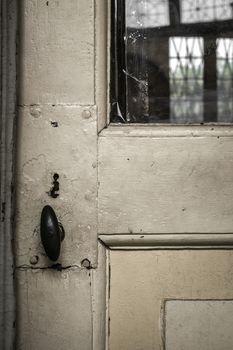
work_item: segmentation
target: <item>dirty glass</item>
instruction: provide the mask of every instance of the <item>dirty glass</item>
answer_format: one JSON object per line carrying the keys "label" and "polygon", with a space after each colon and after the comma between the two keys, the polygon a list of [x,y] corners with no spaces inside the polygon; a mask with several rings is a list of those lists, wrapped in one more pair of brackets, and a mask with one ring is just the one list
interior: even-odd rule
{"label": "dirty glass", "polygon": [[111,96],[111,121],[126,123],[173,123],[178,124],[233,123],[233,0],[112,0],[112,9]]}

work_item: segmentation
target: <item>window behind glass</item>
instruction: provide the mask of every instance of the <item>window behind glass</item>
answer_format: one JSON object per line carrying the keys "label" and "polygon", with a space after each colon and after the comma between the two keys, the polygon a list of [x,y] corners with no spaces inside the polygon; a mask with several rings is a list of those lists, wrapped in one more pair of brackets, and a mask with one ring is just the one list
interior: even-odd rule
{"label": "window behind glass", "polygon": [[112,39],[111,118],[112,122],[143,123],[173,123],[177,124],[198,123],[231,123],[233,118],[233,4],[231,0],[134,0],[114,0],[112,6]]}

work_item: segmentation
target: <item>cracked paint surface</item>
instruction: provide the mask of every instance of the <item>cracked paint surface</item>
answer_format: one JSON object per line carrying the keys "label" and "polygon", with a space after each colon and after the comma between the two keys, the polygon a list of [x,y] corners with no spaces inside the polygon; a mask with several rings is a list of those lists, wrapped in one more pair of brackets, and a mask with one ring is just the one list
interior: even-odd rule
{"label": "cracked paint surface", "polygon": [[[106,92],[103,88],[100,71],[96,74],[95,50],[95,5],[93,0],[42,1],[38,0],[21,0],[20,11],[19,90],[18,143],[16,240],[15,244],[18,309],[17,310],[17,350],[50,350],[103,349],[103,345],[97,346],[92,344],[103,344],[104,313],[102,322],[96,321],[95,326],[101,329],[96,337],[93,332],[94,322],[99,307],[98,298],[104,298],[104,289],[93,292],[93,277],[97,272],[97,109],[105,110],[106,105],[100,107],[99,101],[106,103]],[[44,205],[51,205],[55,211],[66,232],[59,260],[54,264],[46,257],[40,239],[40,216]],[[102,43],[98,58],[99,65],[106,71],[103,58],[106,44],[105,36],[99,33]],[[46,193],[52,190],[52,179],[55,173],[59,174],[59,191],[55,191],[56,199]],[[98,21],[98,30],[104,32],[103,9],[107,4],[103,1],[100,9],[97,1],[96,11],[101,13],[101,26]],[[101,88],[96,93],[95,78]]]}
{"label": "cracked paint surface", "polygon": [[91,319],[91,290],[90,286],[91,278],[90,274],[86,269],[70,268],[64,271],[44,270],[18,269],[17,276],[17,281],[19,293],[18,297],[21,301],[21,306],[18,310],[18,330],[17,349],[29,350],[34,349],[38,350],[51,349],[56,349],[60,350],[69,349],[77,349],[77,343],[80,349],[84,350],[88,350],[92,349],[92,339],[91,334],[92,328]]}
{"label": "cracked paint surface", "polygon": [[[20,108],[20,116],[21,122],[19,134],[21,142],[18,147],[19,164],[23,164],[18,169],[17,237],[16,241],[17,253],[17,266],[24,265],[30,265],[30,257],[35,255],[39,256],[38,263],[39,267],[51,265],[46,257],[40,241],[39,229],[41,212],[44,205],[51,205],[58,215],[58,219],[64,226],[66,233],[66,237],[62,245],[61,257],[58,262],[64,266],[79,265],[83,259],[89,259],[94,267],[96,263],[97,230],[96,225],[97,169],[92,166],[96,161],[96,134],[96,113],[94,107],[87,109],[91,111],[92,118],[87,119],[82,116],[83,108],[78,106],[60,106],[56,107],[48,106],[40,106],[41,113],[39,118],[32,118],[29,107]],[[49,197],[47,193],[51,185],[51,179],[54,173],[59,174],[59,182],[61,186],[58,197],[54,198]],[[59,128],[51,128],[50,121],[54,116],[59,123]]]}

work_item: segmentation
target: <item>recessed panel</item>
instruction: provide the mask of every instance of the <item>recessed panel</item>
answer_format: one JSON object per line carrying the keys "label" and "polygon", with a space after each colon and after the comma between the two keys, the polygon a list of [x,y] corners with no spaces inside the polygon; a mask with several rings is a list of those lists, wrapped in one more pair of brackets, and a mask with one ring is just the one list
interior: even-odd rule
{"label": "recessed panel", "polygon": [[233,250],[181,250],[173,251],[169,250],[151,251],[114,251],[110,250],[110,262],[109,315],[109,350],[233,350],[233,279],[232,275],[233,267]]}
{"label": "recessed panel", "polygon": [[[219,131],[216,127],[216,137],[174,137],[154,137],[148,137],[150,130],[144,135],[136,132],[131,137],[131,130],[123,128],[119,135],[112,130],[106,130],[99,139],[99,205],[99,234],[142,234],[165,233],[232,233],[233,225],[233,184],[232,180],[233,166],[233,142],[231,137],[217,137]],[[191,135],[193,131],[189,129]]]}
{"label": "recessed panel", "polygon": [[233,334],[232,330],[233,318],[233,300],[204,300],[200,301],[190,300],[172,300],[166,302],[165,313],[165,350],[232,350],[233,346]]}

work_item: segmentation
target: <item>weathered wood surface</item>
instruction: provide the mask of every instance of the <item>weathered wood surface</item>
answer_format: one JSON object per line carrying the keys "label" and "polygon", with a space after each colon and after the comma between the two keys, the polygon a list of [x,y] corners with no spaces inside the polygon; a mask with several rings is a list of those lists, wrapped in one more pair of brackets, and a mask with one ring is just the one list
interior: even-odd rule
{"label": "weathered wood surface", "polygon": [[178,248],[184,249],[188,248],[197,249],[206,249],[207,247],[211,248],[225,248],[233,248],[233,234],[203,234],[197,233],[193,234],[151,234],[143,235],[125,234],[111,235],[107,234],[103,235],[99,235],[99,240],[111,249],[180,249]]}
{"label": "weathered wood surface", "polygon": [[[17,317],[17,345],[19,350],[62,349],[73,349],[92,350],[97,343],[101,350],[103,334],[97,332],[104,332],[104,316],[100,309],[102,298],[95,289],[103,276],[104,266],[98,276],[89,269],[82,268],[82,259],[88,259],[84,266],[97,268],[97,116],[95,82],[96,78],[95,67],[95,8],[93,0],[44,1],[36,0],[21,0],[20,5],[19,52],[19,124],[18,134],[16,242],[15,247],[17,267],[17,294],[18,298]],[[48,261],[40,241],[40,217],[43,206],[48,204],[53,207],[64,227],[66,234],[61,250],[61,255],[58,261],[62,266],[60,271],[50,268],[53,262]],[[53,177],[55,173],[59,174],[59,190],[57,199],[50,196],[53,185]],[[93,333],[94,311],[95,313],[95,337]],[[97,100],[103,100],[102,94]]]}
{"label": "weathered wood surface", "polygon": [[[17,182],[18,193],[17,197],[16,238],[17,266],[31,266],[31,259],[37,255],[39,259],[36,267],[48,266],[52,264],[47,258],[41,243],[40,234],[40,217],[43,206],[48,204],[52,206],[57,214],[59,221],[63,224],[66,234],[62,245],[60,258],[58,262],[65,266],[76,265],[81,266],[82,259],[89,259],[93,267],[97,262],[97,177],[96,156],[97,148],[96,115],[95,108],[78,106],[61,106],[34,106],[20,108],[19,116],[18,145],[18,159]],[[59,174],[59,189],[57,198],[52,198],[49,194],[52,186],[54,172]],[[53,121],[57,123],[57,127],[52,126]]]}
{"label": "weathered wood surface", "polygon": [[49,103],[53,104],[62,103],[85,105],[94,105],[94,99],[94,4],[93,0],[81,0],[77,1],[71,0],[44,1],[38,0],[22,0],[20,6],[20,53],[19,68],[21,73],[20,78],[21,83],[19,100],[21,104],[40,104]]}
{"label": "weathered wood surface", "polygon": [[[61,257],[59,263],[65,266],[76,265],[81,266],[82,259],[88,259],[94,267],[97,262],[97,229],[96,225],[97,209],[97,113],[94,103],[95,88],[94,83],[95,37],[94,32],[95,24],[93,0],[83,1],[55,1],[23,0],[20,4],[20,29],[19,100],[18,163],[17,183],[18,187],[17,202],[17,240],[16,244],[17,266],[31,266],[30,260],[37,256],[39,260],[36,266],[47,266],[51,264],[44,255],[44,251],[40,243],[39,225],[41,211],[44,205],[49,204],[54,208],[66,231],[66,237],[62,245]],[[60,186],[57,198],[50,198],[49,193],[52,187],[54,172],[60,176],[58,180]]]}
{"label": "weathered wood surface", "polygon": [[[110,251],[110,262],[111,266],[109,318],[110,322],[109,337],[109,350],[133,350],[137,349],[158,350],[163,349],[164,337],[164,309],[165,301],[169,299],[202,299],[233,300],[233,254],[232,250],[170,251],[162,251]],[[176,322],[180,318],[177,313]],[[178,321],[173,325],[178,327]],[[228,315],[223,313],[222,318]],[[185,349],[193,349],[191,346]],[[223,348],[225,350],[223,337]],[[208,338],[208,334],[204,334]]]}
{"label": "weathered wood surface", "polygon": [[108,304],[107,295],[108,297],[108,251],[100,242],[98,245],[98,268],[91,270],[92,284],[92,302],[93,334],[93,350],[107,350],[106,343],[107,345],[108,339],[107,326],[108,322],[106,308]]}
{"label": "weathered wood surface", "polygon": [[17,314],[17,350],[42,350],[46,349],[53,350],[62,350],[66,349],[73,350],[92,350],[92,310],[91,279],[90,272],[85,269],[73,268],[61,271],[57,271],[52,269],[42,270],[19,269],[17,272],[17,277],[18,299],[20,303]]}
{"label": "weathered wood surface", "polygon": [[110,62],[110,42],[111,34],[109,17],[110,19],[110,6],[109,1],[101,0],[96,0],[95,7],[96,14],[95,31],[95,103],[98,107],[98,131],[102,130],[106,125],[107,121],[107,117],[109,114],[109,103],[108,105],[109,97],[109,89],[108,89],[110,74],[110,68],[108,63]]}
{"label": "weathered wood surface", "polygon": [[[99,195],[98,199],[99,213],[98,230],[100,234],[141,234],[162,233],[231,233],[233,226],[233,176],[233,140],[231,127],[224,127],[202,130],[199,126],[200,134],[198,138],[198,128],[180,128],[169,131],[157,128],[127,128],[113,127],[101,133],[99,140]],[[196,137],[192,136],[194,132]]]}
{"label": "weathered wood surface", "polygon": [[100,137],[136,137],[136,138],[140,137],[161,138],[192,137],[231,137],[233,136],[233,129],[231,125],[223,124],[219,125],[219,124],[194,125],[169,125],[169,126],[162,124],[139,124],[135,123],[130,125],[128,124],[111,124],[105,129],[101,131]]}
{"label": "weathered wood surface", "polygon": [[165,307],[165,336],[166,350],[178,350],[182,349],[197,350],[231,350],[233,345],[233,334],[232,330],[233,316],[233,300],[167,300]]}

